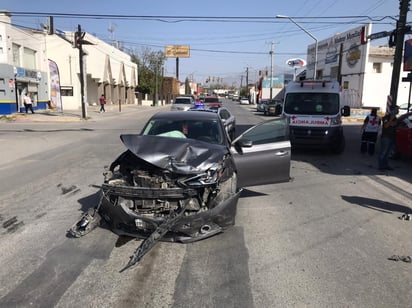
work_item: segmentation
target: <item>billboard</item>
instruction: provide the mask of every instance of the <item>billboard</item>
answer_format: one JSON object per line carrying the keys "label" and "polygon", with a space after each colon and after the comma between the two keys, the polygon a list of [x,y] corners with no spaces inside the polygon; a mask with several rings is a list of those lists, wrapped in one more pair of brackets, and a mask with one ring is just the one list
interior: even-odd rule
{"label": "billboard", "polygon": [[49,59],[50,83],[50,104],[52,108],[55,108],[59,110],[63,110],[61,95],[60,90],[60,81],[59,70],[57,64],[53,61]]}
{"label": "billboard", "polygon": [[[272,88],[283,88],[284,86],[284,77],[282,76],[275,76],[273,77],[272,78]],[[262,88],[270,88],[271,78],[269,77],[263,80],[262,81]]]}
{"label": "billboard", "polygon": [[165,47],[165,57],[168,58],[189,58],[190,56],[190,49],[189,45],[169,45]]}
{"label": "billboard", "polygon": [[[309,45],[307,51],[307,76],[312,76],[314,71],[315,58],[317,59],[316,67],[318,71],[322,72],[324,76],[330,76],[333,69],[339,67],[339,60],[341,60],[341,74],[362,74],[365,70],[365,61],[361,61],[367,57],[368,44],[363,44],[364,36],[370,34],[371,28],[371,24],[356,27],[344,32],[333,35],[333,36],[318,42],[317,55],[315,56],[315,44]],[[341,54],[342,59],[339,58]]]}
{"label": "billboard", "polygon": [[403,66],[403,71],[412,71],[412,39],[410,39],[405,41],[404,55]]}

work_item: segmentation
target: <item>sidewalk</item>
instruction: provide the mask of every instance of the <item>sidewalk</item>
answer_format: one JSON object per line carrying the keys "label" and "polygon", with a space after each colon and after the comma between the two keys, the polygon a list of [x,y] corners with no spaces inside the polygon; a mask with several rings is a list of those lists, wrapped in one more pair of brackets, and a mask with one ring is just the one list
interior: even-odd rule
{"label": "sidewalk", "polygon": [[101,106],[87,106],[85,117],[83,117],[82,109],[74,110],[62,110],[49,109],[43,110],[35,110],[35,114],[29,113],[16,113],[9,115],[0,116],[0,121],[19,122],[69,122],[90,121],[95,121],[112,116],[118,115],[122,113],[137,112],[141,110],[145,110],[155,108],[162,108],[166,106],[150,106],[131,104],[125,104],[120,106],[111,104],[105,105],[106,112],[102,113],[99,112]]}

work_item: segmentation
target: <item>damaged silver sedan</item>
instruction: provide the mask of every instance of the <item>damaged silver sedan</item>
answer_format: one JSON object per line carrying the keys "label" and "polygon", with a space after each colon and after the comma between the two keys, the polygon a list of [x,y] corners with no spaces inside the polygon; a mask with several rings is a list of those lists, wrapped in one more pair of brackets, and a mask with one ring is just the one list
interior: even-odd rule
{"label": "damaged silver sedan", "polygon": [[290,146],[287,123],[284,119],[275,119],[262,123],[251,128],[231,142],[223,125],[216,113],[196,112],[161,112],[154,115],[145,126],[140,134],[124,134],[119,137],[127,149],[110,166],[104,174],[105,178],[101,188],[101,196],[99,204],[84,215],[69,231],[70,236],[79,237],[85,235],[101,223],[106,223],[114,233],[144,239],[123,270],[137,263],[153,246],[157,241],[173,241],[185,243],[200,240],[217,234],[235,223],[237,203],[243,187],[289,181],[290,177]]}

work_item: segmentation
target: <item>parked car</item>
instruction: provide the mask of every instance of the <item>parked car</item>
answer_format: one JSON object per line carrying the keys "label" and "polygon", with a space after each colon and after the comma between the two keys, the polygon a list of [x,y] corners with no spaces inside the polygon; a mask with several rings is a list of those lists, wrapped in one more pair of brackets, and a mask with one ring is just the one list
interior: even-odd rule
{"label": "parked car", "polygon": [[218,96],[206,96],[204,99],[204,103],[207,108],[216,107],[220,107],[222,106],[222,102],[220,100]]}
{"label": "parked car", "polygon": [[246,97],[241,97],[239,101],[240,103],[241,104],[249,104],[249,99]]}
{"label": "parked car", "polygon": [[257,105],[257,112],[264,112],[265,109],[265,105],[268,104],[268,100],[266,99],[261,99]]}
{"label": "parked car", "polygon": [[150,118],[140,134],[124,134],[119,137],[127,149],[109,166],[101,188],[101,197],[98,205],[84,214],[80,219],[69,231],[70,236],[77,237],[85,235],[101,223],[117,234],[130,236],[144,239],[136,250],[123,270],[137,263],[159,240],[166,241],[191,242],[207,238],[223,231],[235,223],[237,203],[243,187],[290,181],[291,150],[288,125],[285,119],[278,118],[263,122],[249,129],[231,142],[224,130],[224,125],[216,112],[159,112]]}
{"label": "parked car", "polygon": [[398,126],[396,129],[396,145],[397,155],[404,156],[412,157],[412,112],[410,112],[400,116],[398,119]]}
{"label": "parked car", "polygon": [[179,96],[177,97],[176,97],[171,107],[171,111],[186,111],[190,109],[193,106],[194,100],[191,96]]}
{"label": "parked car", "polygon": [[274,115],[276,116],[281,114],[282,112],[282,100],[271,99],[264,107],[264,115]]}

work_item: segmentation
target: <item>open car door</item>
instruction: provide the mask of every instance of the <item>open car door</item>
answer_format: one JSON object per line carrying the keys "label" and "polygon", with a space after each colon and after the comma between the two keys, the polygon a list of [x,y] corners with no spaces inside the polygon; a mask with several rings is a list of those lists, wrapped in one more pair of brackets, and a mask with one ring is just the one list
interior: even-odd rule
{"label": "open car door", "polygon": [[237,183],[238,187],[243,187],[268,184],[283,182],[288,182],[290,178],[291,145],[289,139],[289,127],[285,118],[278,118],[258,124],[247,130],[232,142],[232,151],[238,173]]}
{"label": "open car door", "polygon": [[408,113],[406,114],[401,116],[398,120],[398,126],[396,130],[396,147],[398,152],[402,155],[412,157],[412,113]]}

